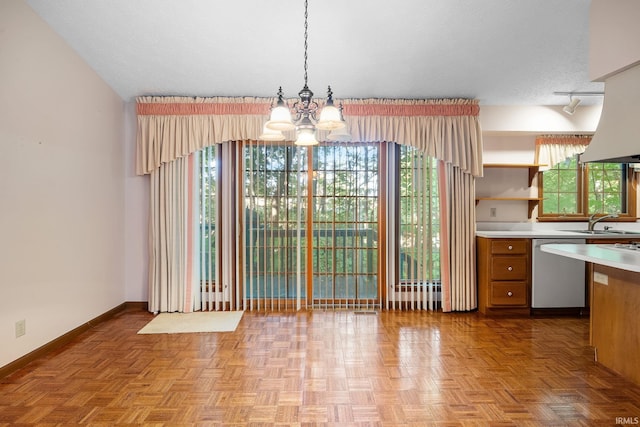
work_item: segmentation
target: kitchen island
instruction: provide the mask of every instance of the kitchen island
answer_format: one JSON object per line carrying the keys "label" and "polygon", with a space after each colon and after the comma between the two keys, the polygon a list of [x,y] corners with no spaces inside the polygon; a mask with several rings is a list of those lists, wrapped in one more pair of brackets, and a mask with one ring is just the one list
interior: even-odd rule
{"label": "kitchen island", "polygon": [[551,244],[542,246],[543,251],[561,256],[577,259],[592,263],[592,273],[589,279],[591,296],[590,336],[595,358],[597,362],[639,385],[640,382],[640,312],[640,251],[610,244]]}

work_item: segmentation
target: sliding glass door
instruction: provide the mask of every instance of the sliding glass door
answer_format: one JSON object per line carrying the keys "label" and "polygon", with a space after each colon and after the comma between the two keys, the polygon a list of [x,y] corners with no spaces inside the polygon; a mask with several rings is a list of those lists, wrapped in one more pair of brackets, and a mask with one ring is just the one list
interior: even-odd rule
{"label": "sliding glass door", "polygon": [[314,237],[309,243],[312,255],[312,288],[313,304],[343,307],[353,306],[372,305],[379,303],[378,275],[379,165],[379,144],[351,144],[347,145],[325,145],[314,148],[310,161],[313,166],[313,177],[310,226]]}
{"label": "sliding glass door", "polygon": [[377,303],[379,298],[378,283],[378,170],[379,148],[377,144],[325,145],[308,149],[277,145],[249,144],[245,150],[245,170],[244,175],[245,193],[246,279],[245,292],[249,299],[259,304],[285,306],[290,300],[300,298],[305,304],[339,306],[346,306]]}
{"label": "sliding glass door", "polygon": [[218,309],[220,302],[234,301],[245,309],[272,310],[309,307],[346,308],[378,307],[418,309],[433,308],[439,297],[439,213],[435,161],[415,149],[391,143],[322,144],[310,148],[250,141],[218,153],[211,147],[203,151],[201,158],[200,205],[201,276],[203,291],[203,309]]}

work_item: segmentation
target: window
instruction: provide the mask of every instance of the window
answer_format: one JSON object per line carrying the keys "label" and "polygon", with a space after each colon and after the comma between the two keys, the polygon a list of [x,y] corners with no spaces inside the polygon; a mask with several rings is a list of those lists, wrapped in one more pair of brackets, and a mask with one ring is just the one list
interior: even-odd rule
{"label": "window", "polygon": [[635,192],[632,191],[634,178],[632,170],[626,164],[612,163],[596,163],[580,164],[576,155],[540,174],[541,205],[539,209],[539,219],[552,218],[582,218],[595,214],[617,213],[622,217],[635,217]]}

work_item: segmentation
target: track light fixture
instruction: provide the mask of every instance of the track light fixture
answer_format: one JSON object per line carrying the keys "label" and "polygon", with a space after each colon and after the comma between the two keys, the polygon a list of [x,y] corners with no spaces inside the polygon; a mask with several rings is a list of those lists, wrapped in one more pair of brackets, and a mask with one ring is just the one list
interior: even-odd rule
{"label": "track light fixture", "polygon": [[569,115],[574,115],[576,108],[582,100],[576,97],[593,96],[604,96],[604,92],[554,92],[554,95],[565,96],[569,96],[569,103],[563,107],[563,111]]}
{"label": "track light fixture", "polygon": [[569,104],[563,107],[563,111],[569,115],[573,115],[575,112],[575,110],[578,105],[581,101],[579,98],[573,98],[571,95]]}

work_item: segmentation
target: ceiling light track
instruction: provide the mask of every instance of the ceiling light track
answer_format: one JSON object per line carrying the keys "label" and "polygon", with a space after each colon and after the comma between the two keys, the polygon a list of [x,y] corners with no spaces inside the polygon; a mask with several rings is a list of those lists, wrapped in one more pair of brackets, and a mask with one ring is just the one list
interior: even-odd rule
{"label": "ceiling light track", "polygon": [[604,96],[604,92],[590,92],[588,91],[584,92],[578,91],[574,91],[576,92],[553,92],[554,95],[567,96]]}

